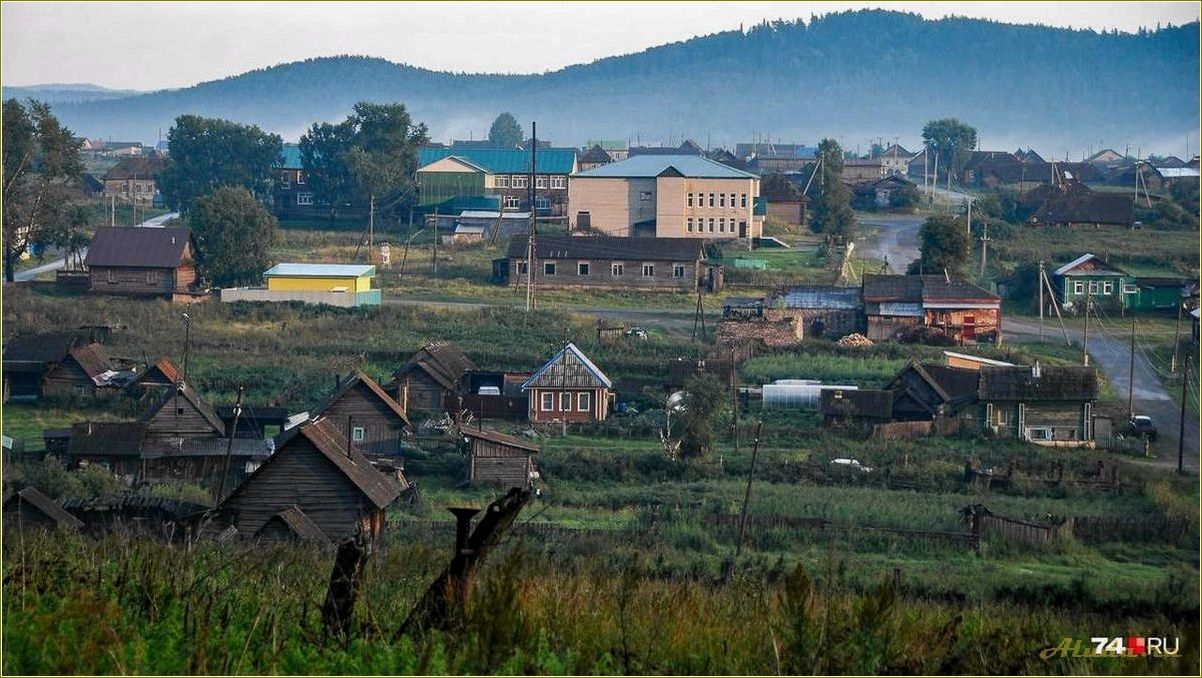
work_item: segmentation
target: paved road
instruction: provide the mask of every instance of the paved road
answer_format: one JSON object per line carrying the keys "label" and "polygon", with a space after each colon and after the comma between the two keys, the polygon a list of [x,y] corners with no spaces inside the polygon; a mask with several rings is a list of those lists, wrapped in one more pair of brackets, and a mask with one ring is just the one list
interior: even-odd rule
{"label": "paved road", "polygon": [[[35,280],[41,275],[61,269],[66,266],[66,258],[62,258],[19,272],[14,275],[14,282],[27,282]],[[178,213],[172,212],[152,218],[138,224],[139,227],[160,228],[164,226],[167,221],[179,217]],[[86,248],[81,251],[80,256],[86,257]]]}
{"label": "paved road", "polygon": [[916,215],[861,216],[859,220],[863,224],[877,227],[879,231],[874,241],[863,246],[856,255],[861,258],[878,260],[887,262],[892,273],[903,273],[910,262],[918,258],[918,234],[925,217]]}

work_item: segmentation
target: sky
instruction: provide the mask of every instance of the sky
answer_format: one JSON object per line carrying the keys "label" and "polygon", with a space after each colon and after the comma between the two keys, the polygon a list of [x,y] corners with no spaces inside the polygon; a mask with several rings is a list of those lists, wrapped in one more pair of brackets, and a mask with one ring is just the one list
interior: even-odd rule
{"label": "sky", "polygon": [[436,70],[496,73],[537,73],[752,24],[768,19],[808,19],[813,15],[869,7],[881,7],[938,18],[954,14],[1006,22],[1127,31],[1198,20],[1197,2],[728,2],[456,2],[452,3],[324,2],[4,2],[0,7],[0,81],[7,85],[90,83],[113,88],[145,90],[188,86],[258,68],[313,57],[345,54],[366,55]]}

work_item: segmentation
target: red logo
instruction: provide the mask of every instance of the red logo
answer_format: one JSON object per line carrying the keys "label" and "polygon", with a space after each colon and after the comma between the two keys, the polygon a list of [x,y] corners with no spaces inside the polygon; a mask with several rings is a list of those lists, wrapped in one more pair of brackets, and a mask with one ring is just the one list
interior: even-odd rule
{"label": "red logo", "polygon": [[1130,656],[1136,656],[1145,655],[1147,650],[1144,637],[1129,637],[1127,640],[1127,650],[1126,654]]}

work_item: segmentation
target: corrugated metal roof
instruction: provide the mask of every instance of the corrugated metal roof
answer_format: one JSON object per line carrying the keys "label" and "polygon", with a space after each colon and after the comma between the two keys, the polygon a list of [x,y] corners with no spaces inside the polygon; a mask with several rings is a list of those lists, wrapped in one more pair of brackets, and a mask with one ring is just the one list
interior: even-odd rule
{"label": "corrugated metal roof", "polygon": [[574,343],[570,342],[526,381],[522,385],[522,389],[525,390],[532,386],[539,378],[553,366],[565,358],[569,354],[573,356],[606,388],[612,388],[612,382]]}
{"label": "corrugated metal roof", "polygon": [[854,310],[862,307],[859,287],[809,286],[797,286],[786,290],[772,299],[769,305],[774,306],[778,303],[782,303],[788,308],[809,309]]}
{"label": "corrugated metal roof", "polygon": [[1200,173],[1198,169],[1186,167],[1161,167],[1157,169],[1162,176],[1167,179],[1172,178],[1200,178]]}
{"label": "corrugated metal roof", "polygon": [[[419,149],[419,168],[449,156],[454,156],[464,159],[495,173],[527,173],[530,169],[530,152],[521,149],[473,148],[432,148],[428,147]],[[576,168],[576,150],[571,148],[537,149],[537,171],[541,174],[571,174]]]}
{"label": "corrugated metal roof", "polygon": [[495,219],[499,217],[506,219],[511,219],[528,220],[530,216],[530,212],[522,212],[502,213],[497,211],[465,210],[459,214],[459,218]]}
{"label": "corrugated metal roof", "polygon": [[299,145],[295,144],[284,144],[282,150],[283,161],[279,168],[286,169],[303,169],[302,157]]}
{"label": "corrugated metal roof", "polygon": [[720,178],[741,179],[758,178],[756,175],[733,168],[699,155],[680,155],[640,155],[575,174],[573,178],[652,178],[658,176],[671,168],[688,178]]}
{"label": "corrugated metal roof", "polygon": [[371,276],[375,274],[375,267],[370,265],[344,264],[317,264],[295,263],[280,263],[265,272],[263,277],[352,277]]}
{"label": "corrugated metal roof", "polygon": [[878,315],[885,316],[920,317],[924,316],[922,303],[888,302],[879,303],[879,308]]}
{"label": "corrugated metal roof", "polygon": [[[590,236],[539,235],[536,239],[535,258],[539,260],[558,259],[606,259],[624,261],[670,261],[695,262],[704,258],[703,248],[705,240],[694,238],[667,238]],[[529,235],[514,235],[509,242],[507,256],[512,259],[526,259]]]}

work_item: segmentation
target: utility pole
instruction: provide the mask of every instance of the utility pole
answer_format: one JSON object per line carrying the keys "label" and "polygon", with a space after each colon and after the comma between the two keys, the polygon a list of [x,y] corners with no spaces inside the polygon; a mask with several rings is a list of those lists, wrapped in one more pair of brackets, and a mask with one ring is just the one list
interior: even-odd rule
{"label": "utility pole", "polygon": [[1128,417],[1129,421],[1134,415],[1133,404],[1134,371],[1135,357],[1136,323],[1136,318],[1132,317],[1131,330],[1129,352],[1130,352],[1129,361],[1128,410]]}
{"label": "utility pole", "polygon": [[972,196],[965,191],[964,195],[966,196],[967,202],[966,230],[966,234],[971,238],[971,229],[972,207]]}
{"label": "utility pole", "polygon": [[185,325],[185,341],[182,364],[182,383],[186,384],[188,377],[188,364],[190,345],[190,319],[189,314],[185,313],[181,315]]}
{"label": "utility pole", "polygon": [[1176,372],[1180,341],[1180,329],[1184,305],[1179,299],[1177,306],[1177,316],[1174,337],[1174,344],[1171,358],[1170,373],[1175,374]]}
{"label": "utility pole", "polygon": [[537,145],[536,122],[532,122],[531,167],[529,176],[528,195],[530,215],[529,231],[527,249],[527,280],[526,309],[528,313],[535,310],[534,275],[535,271],[536,238],[536,212],[535,205],[536,195],[535,188],[537,165]]}
{"label": "utility pole", "polygon": [[1184,475],[1185,424],[1186,408],[1188,397],[1188,392],[1190,361],[1191,355],[1187,353],[1184,358],[1180,412],[1179,427],[1179,434],[1178,457],[1177,472]]}
{"label": "utility pole", "polygon": [[116,195],[114,194],[110,196],[110,227],[115,227],[115,199]]}
{"label": "utility pole", "polygon": [[434,238],[431,266],[432,276],[437,276],[438,270],[438,242],[440,238],[439,227],[439,219],[438,208],[436,205],[433,212],[433,221],[432,230]]}
{"label": "utility pole", "polygon": [[369,198],[369,215],[368,238],[368,254],[369,264],[374,264],[375,255],[373,250],[374,244],[374,213],[375,197],[373,192]]}
{"label": "utility pole", "polygon": [[[762,418],[757,424],[749,473],[746,489],[740,516],[740,522],[739,533],[734,560],[736,562],[740,555],[745,536],[750,498],[758,454],[758,450],[760,439],[760,434],[762,427]],[[733,572],[735,565],[732,560],[731,571]]]}
{"label": "utility pole", "polygon": [[1037,285],[1039,289],[1039,341],[1042,342],[1044,337],[1044,317],[1045,313],[1044,304],[1044,285],[1043,283],[1045,267],[1045,260],[1041,259],[1038,264],[1039,268],[1039,279]]}
{"label": "utility pole", "polygon": [[980,277],[983,281],[986,275],[987,255],[987,244],[989,241],[987,230],[987,222],[983,224],[983,233],[981,239],[981,252]]}
{"label": "utility pole", "polygon": [[223,498],[225,484],[229,473],[230,463],[232,452],[233,442],[237,432],[237,427],[242,410],[243,395],[244,389],[240,384],[238,389],[236,401],[233,411],[234,416],[232,425],[227,438],[227,447],[225,455],[222,473],[219,479],[218,484],[217,491],[214,498],[216,504],[220,504]]}
{"label": "utility pole", "polygon": [[1085,307],[1084,329],[1083,338],[1083,366],[1089,366],[1089,355],[1088,351],[1089,339],[1089,315],[1091,308],[1092,297],[1088,291],[1087,293]]}

